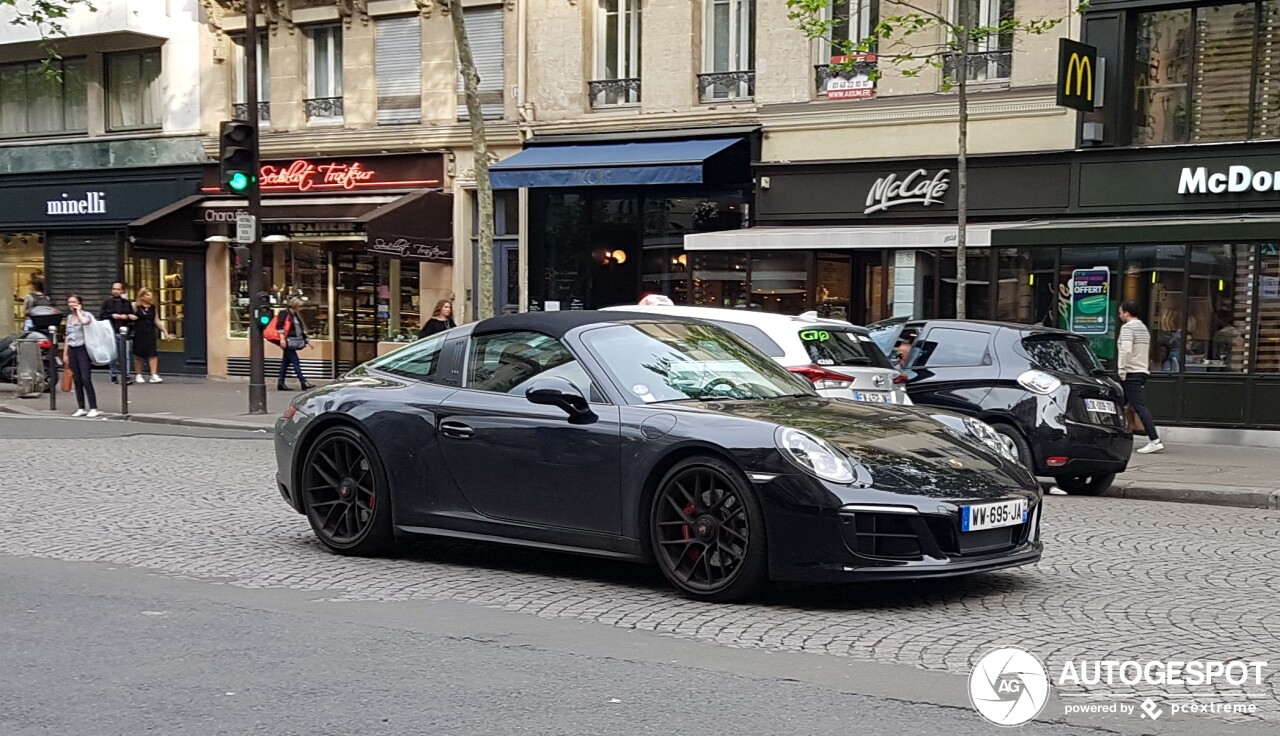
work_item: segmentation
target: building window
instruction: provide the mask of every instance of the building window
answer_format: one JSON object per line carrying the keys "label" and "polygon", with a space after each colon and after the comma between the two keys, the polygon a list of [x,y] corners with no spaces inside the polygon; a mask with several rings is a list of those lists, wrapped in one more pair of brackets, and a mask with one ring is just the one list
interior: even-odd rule
{"label": "building window", "polygon": [[636,103],[640,101],[641,0],[597,0],[595,39],[595,79],[588,84],[592,107]]}
{"label": "building window", "polygon": [[754,93],[754,26],[755,0],[708,0],[704,25],[706,36],[704,44],[704,72],[699,78],[699,88],[702,101],[752,97]]}
{"label": "building window", "polygon": [[1133,143],[1139,145],[1240,140],[1280,137],[1280,2],[1266,1],[1158,11],[1136,14],[1134,52],[1134,100]]}
{"label": "building window", "polygon": [[[1010,31],[991,35],[985,38],[971,41],[966,49],[965,76],[967,82],[1005,81],[1011,78],[1014,34]],[[1015,0],[954,0],[952,12],[954,17],[958,18],[959,2],[965,2],[969,24],[974,27],[995,28],[1003,22],[1013,20],[1015,11]],[[957,68],[958,56],[949,56],[944,60],[943,71],[945,78],[958,81],[960,72]]]}
{"label": "building window", "polygon": [[0,66],[0,135],[12,136],[85,131],[87,126],[87,95],[84,58],[77,58],[51,62],[55,73],[45,73],[40,62],[30,62]]}
{"label": "building window", "polygon": [[[264,247],[268,261],[263,267],[263,283],[268,284],[272,302],[279,309],[283,309],[289,298],[296,296],[303,300],[304,306],[300,310],[309,338],[326,341],[330,337],[329,292],[329,273],[327,252],[320,246],[302,243],[289,243]],[[248,290],[248,269],[237,263],[234,254],[229,252],[231,280],[231,307],[229,311],[229,336],[234,337],[248,337],[251,305],[251,295]]]}
{"label": "building window", "polygon": [[[834,0],[827,9],[827,16],[835,21],[830,36],[838,41],[846,41],[856,45],[868,40],[879,19],[878,6],[880,0]],[[827,46],[826,57],[841,53],[842,49]]]}
{"label": "building window", "polygon": [[421,270],[418,262],[393,258],[377,258],[378,278],[377,319],[381,329],[380,340],[390,342],[406,342],[414,340],[431,313],[423,314],[421,302]]}
{"label": "building window", "polygon": [[305,102],[308,121],[341,122],[343,117],[343,56],[342,29],[340,25],[327,25],[307,28],[308,98]]}
{"label": "building window", "polygon": [[[243,120],[249,120],[247,105],[247,63],[244,35],[233,38],[234,63],[233,68],[235,91],[233,110],[233,118]],[[259,32],[257,42],[257,71],[259,110],[259,120],[264,123],[270,121],[270,58],[267,32]]]}
{"label": "building window", "polygon": [[[422,93],[422,41],[420,16],[378,19],[375,26],[376,48],[377,119],[378,124],[415,123],[421,121]],[[472,13],[468,11],[467,19],[469,27]]]}
{"label": "building window", "polygon": [[106,55],[106,79],[108,103],[108,127],[113,130],[160,127],[163,120],[163,101],[161,71],[161,52],[157,49],[144,51]]}
{"label": "building window", "polygon": [[[482,116],[486,119],[502,119],[504,112],[504,10],[502,6],[488,8],[477,8],[466,11],[467,36],[471,48],[473,60],[479,79],[478,91],[480,99]],[[463,81],[459,70],[457,85],[458,96],[457,119],[461,121],[469,119],[463,90]]]}
{"label": "building window", "polygon": [[7,336],[19,332],[26,318],[26,299],[30,293],[33,280],[44,278],[45,252],[44,234],[40,233],[0,232],[0,289],[10,294],[8,306],[0,310],[0,335]]}

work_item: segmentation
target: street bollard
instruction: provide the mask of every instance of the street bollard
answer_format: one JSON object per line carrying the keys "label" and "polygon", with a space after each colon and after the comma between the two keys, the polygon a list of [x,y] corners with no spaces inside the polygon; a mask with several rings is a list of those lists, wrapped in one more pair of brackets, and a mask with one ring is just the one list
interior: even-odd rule
{"label": "street bollard", "polygon": [[121,413],[124,417],[129,415],[129,407],[128,388],[129,384],[127,344],[128,327],[120,327],[117,343],[119,364],[118,371],[121,390]]}
{"label": "street bollard", "polygon": [[57,393],[61,379],[61,375],[57,370],[57,356],[58,352],[57,335],[57,327],[48,330],[50,342],[46,371],[49,394],[49,411],[57,411]]}

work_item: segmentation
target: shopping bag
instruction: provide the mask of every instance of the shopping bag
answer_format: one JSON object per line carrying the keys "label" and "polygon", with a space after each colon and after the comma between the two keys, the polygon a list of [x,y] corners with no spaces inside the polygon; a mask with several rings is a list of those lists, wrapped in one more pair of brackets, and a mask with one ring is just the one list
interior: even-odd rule
{"label": "shopping bag", "polygon": [[73,387],[73,374],[69,365],[63,368],[60,386],[60,390],[64,393],[69,393]]}
{"label": "shopping bag", "polygon": [[84,326],[85,345],[92,363],[96,365],[109,365],[116,359],[117,353],[116,338],[109,322],[95,320]]}

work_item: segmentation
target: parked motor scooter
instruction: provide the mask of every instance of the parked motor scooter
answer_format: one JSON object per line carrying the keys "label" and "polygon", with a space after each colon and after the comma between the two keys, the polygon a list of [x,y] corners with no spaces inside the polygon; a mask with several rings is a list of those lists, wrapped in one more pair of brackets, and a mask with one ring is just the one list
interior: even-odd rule
{"label": "parked motor scooter", "polygon": [[[18,351],[20,342],[36,341],[40,350],[41,365],[46,373],[53,344],[51,337],[56,331],[58,323],[62,320],[62,313],[54,307],[37,306],[32,309],[28,317],[32,328],[21,333],[0,338],[0,381],[11,383],[18,383]],[[62,367],[61,357],[54,355],[55,366],[59,375]],[[48,389],[48,380],[41,380],[38,391],[45,393]]]}

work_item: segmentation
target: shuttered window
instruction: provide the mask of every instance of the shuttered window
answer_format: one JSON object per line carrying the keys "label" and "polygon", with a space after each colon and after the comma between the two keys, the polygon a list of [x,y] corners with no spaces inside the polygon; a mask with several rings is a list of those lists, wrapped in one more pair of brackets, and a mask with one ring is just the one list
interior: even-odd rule
{"label": "shuttered window", "polygon": [[84,306],[96,315],[110,293],[111,284],[120,278],[120,235],[115,231],[51,232],[46,239],[46,274],[47,292],[56,302],[63,302],[71,294],[79,294]]}
{"label": "shuttered window", "polygon": [[1192,122],[1192,141],[1243,140],[1249,135],[1249,107],[1256,4],[1248,3],[1201,8],[1196,15],[1196,62],[1194,76],[1194,96],[1197,101]]}
{"label": "shuttered window", "polygon": [[422,40],[419,16],[380,19],[376,23],[376,54],[377,120],[379,124],[411,123],[421,121],[422,79]]}
{"label": "shuttered window", "polygon": [[[465,15],[467,35],[479,80],[479,90],[482,114],[485,119],[502,119],[504,112],[504,98],[503,29],[504,11],[502,6],[467,9]],[[458,92],[457,116],[459,120],[467,120],[468,116],[463,89],[463,80],[459,71],[457,86]]]}

